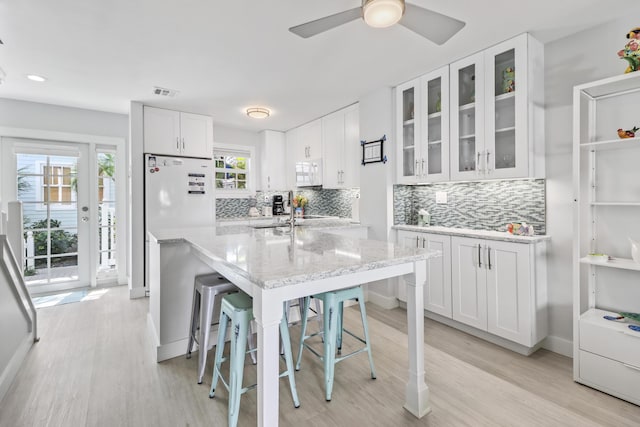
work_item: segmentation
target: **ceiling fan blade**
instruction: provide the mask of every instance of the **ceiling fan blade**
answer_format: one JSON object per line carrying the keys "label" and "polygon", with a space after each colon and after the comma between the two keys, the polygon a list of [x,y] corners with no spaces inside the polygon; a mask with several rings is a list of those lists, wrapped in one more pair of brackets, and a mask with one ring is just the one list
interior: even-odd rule
{"label": "ceiling fan blade", "polygon": [[405,3],[405,13],[399,23],[414,32],[430,40],[439,45],[443,44],[459,31],[466,25],[463,21],[426,9],[407,3]]}
{"label": "ceiling fan blade", "polygon": [[306,38],[313,36],[362,17],[362,7],[358,7],[342,12],[338,13],[299,25],[289,28],[289,31],[301,37]]}

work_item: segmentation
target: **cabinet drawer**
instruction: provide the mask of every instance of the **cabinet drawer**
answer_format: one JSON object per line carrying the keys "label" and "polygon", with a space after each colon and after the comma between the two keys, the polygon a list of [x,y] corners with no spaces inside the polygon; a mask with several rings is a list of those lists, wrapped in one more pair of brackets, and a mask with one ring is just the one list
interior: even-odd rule
{"label": "cabinet drawer", "polygon": [[640,402],[640,390],[638,386],[640,383],[640,368],[631,367],[622,363],[584,351],[580,351],[580,378],[594,386],[596,386],[608,393],[637,404]]}
{"label": "cabinet drawer", "polygon": [[628,329],[628,323],[619,323],[603,319],[603,315],[610,315],[614,316],[617,314],[599,310],[591,310],[584,314],[580,320],[580,349],[601,355],[608,358],[625,363],[636,366],[640,369],[640,333]]}

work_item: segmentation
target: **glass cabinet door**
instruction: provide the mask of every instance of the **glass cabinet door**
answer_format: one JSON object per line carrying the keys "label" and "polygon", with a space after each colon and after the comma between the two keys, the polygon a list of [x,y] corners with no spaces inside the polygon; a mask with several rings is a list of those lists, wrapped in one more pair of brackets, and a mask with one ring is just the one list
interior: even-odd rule
{"label": "glass cabinet door", "polygon": [[474,179],[483,173],[483,164],[482,152],[484,144],[484,128],[483,87],[482,83],[483,75],[483,59],[481,52],[451,65],[451,118],[452,122],[451,131],[451,179]]}
{"label": "glass cabinet door", "polygon": [[527,90],[526,39],[521,37],[500,44],[485,51],[486,74],[486,124],[485,159],[487,167],[486,173],[488,178],[494,178],[527,176],[528,167],[527,160],[527,141],[526,94]]}
{"label": "glass cabinet door", "polygon": [[419,79],[406,83],[397,87],[396,94],[396,103],[397,137],[399,150],[398,155],[402,160],[398,172],[399,183],[413,183],[418,179],[420,162],[418,158],[418,147],[415,142],[418,141],[418,129],[416,125],[416,108],[419,108],[418,101]]}
{"label": "glass cabinet door", "polygon": [[449,70],[448,65],[423,77],[421,86],[424,91],[423,102],[423,109],[424,113],[422,117],[423,122],[421,140],[420,174],[424,181],[428,182],[448,180],[449,176]]}

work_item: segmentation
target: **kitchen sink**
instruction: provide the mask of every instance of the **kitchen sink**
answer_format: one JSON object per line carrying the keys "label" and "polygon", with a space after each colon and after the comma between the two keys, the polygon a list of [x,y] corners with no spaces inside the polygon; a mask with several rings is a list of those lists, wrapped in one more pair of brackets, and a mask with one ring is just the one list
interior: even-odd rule
{"label": "kitchen sink", "polygon": [[274,228],[289,227],[289,224],[285,223],[268,223],[264,224],[253,224],[249,226],[253,228],[255,229]]}

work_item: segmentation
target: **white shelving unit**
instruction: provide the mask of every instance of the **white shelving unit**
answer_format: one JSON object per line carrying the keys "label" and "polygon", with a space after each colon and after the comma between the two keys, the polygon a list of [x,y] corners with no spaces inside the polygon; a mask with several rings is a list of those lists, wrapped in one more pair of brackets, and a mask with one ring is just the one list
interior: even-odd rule
{"label": "white shelving unit", "polygon": [[[626,129],[638,124],[640,119],[637,113],[629,110],[629,103],[636,103],[640,92],[640,73],[631,73],[574,87],[574,113],[573,122],[574,160],[573,164],[575,204],[574,211],[574,260],[573,267],[574,301],[574,377],[576,381],[636,404],[640,403],[640,333],[629,329],[627,322],[606,320],[603,316],[615,316],[620,312],[640,312],[640,264],[630,259],[631,249],[627,237],[638,239],[640,233],[640,183],[638,172],[640,161],[640,138],[621,139],[615,138],[618,128]],[[589,258],[588,253],[605,253],[611,257],[608,262],[598,262]]]}

